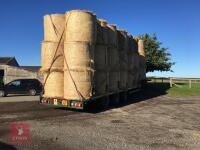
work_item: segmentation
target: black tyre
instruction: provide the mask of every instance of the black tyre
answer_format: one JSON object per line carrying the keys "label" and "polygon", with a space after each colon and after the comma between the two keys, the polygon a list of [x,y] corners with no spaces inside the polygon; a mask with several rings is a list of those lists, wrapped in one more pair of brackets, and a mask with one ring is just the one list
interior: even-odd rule
{"label": "black tyre", "polygon": [[35,89],[31,89],[30,91],[29,89],[29,95],[31,96],[35,96],[37,93]]}
{"label": "black tyre", "polygon": [[5,97],[6,96],[5,91],[1,90],[0,91],[0,97]]}

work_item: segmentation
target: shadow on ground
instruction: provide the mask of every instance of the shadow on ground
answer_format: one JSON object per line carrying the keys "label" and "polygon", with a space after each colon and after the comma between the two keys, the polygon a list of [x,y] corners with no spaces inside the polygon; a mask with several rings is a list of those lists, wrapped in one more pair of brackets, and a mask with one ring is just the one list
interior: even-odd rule
{"label": "shadow on ground", "polygon": [[[102,102],[99,100],[92,102],[91,102],[85,110],[79,110],[69,109],[71,110],[79,112],[83,112],[82,111],[90,113],[98,113],[107,110],[115,108],[123,107],[124,106],[139,102],[148,100],[152,98],[167,94],[167,91],[170,87],[169,83],[146,83],[143,88],[137,92],[130,92],[130,94],[128,96],[126,101],[122,99],[120,99],[120,104],[116,105],[112,105],[108,107],[104,108],[105,107],[100,107],[101,104],[98,102]],[[67,109],[65,108],[56,108],[59,109]]]}
{"label": "shadow on ground", "polygon": [[7,144],[0,141],[0,150],[17,150],[13,145]]}

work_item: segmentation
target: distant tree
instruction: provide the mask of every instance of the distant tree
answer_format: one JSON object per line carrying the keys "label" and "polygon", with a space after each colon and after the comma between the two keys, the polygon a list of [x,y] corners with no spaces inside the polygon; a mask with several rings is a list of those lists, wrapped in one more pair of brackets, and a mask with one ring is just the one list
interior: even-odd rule
{"label": "distant tree", "polygon": [[161,45],[162,43],[158,41],[157,37],[154,33],[152,36],[149,34],[145,34],[140,36],[140,38],[144,40],[145,44],[145,57],[147,65],[147,69],[146,72],[161,71],[172,71],[171,68],[175,63],[171,61],[170,56],[172,55],[168,52],[168,48],[161,47]]}

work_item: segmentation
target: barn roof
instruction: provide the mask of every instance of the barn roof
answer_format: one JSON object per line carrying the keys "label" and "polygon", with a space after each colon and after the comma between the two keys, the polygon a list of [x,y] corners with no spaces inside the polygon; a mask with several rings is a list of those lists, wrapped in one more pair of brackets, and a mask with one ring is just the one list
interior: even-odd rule
{"label": "barn roof", "polygon": [[15,57],[0,57],[0,64],[3,64],[8,65],[11,60],[15,59]]}

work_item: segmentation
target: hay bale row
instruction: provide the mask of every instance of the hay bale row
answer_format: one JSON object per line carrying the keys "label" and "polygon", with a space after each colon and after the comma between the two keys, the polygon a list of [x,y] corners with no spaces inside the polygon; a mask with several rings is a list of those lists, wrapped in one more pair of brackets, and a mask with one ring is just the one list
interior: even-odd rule
{"label": "hay bale row", "polygon": [[118,30],[115,25],[107,24],[106,20],[100,19],[98,20],[94,14],[88,11],[75,10],[67,12],[65,15],[46,15],[44,18],[44,40],[42,44],[42,70],[44,73],[45,87],[45,96],[50,97],[63,97],[69,99],[88,99],[94,96],[100,95],[104,95],[110,92],[116,92],[130,88],[138,87],[140,80],[145,78],[145,66],[143,42],[128,35],[128,33],[124,30]]}

